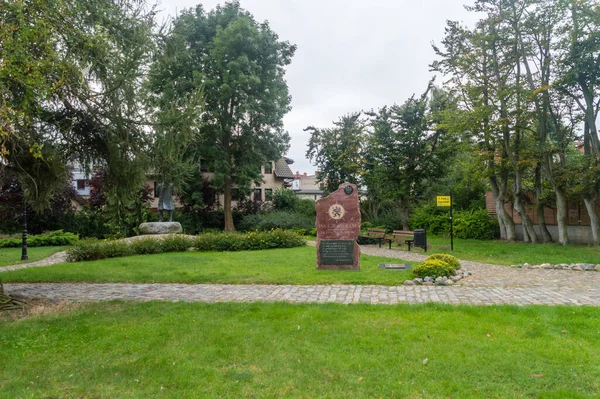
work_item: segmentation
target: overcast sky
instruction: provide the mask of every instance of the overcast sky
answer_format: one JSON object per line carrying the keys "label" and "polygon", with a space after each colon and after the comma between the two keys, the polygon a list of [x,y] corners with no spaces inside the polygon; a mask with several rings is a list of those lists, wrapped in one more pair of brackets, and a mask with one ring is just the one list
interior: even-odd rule
{"label": "overcast sky", "polygon": [[[375,109],[395,103],[402,103],[414,93],[421,94],[432,74],[427,67],[434,59],[431,41],[439,43],[443,36],[447,20],[459,20],[470,26],[478,19],[475,13],[465,11],[463,4],[473,4],[472,0],[241,0],[242,7],[252,13],[258,22],[268,20],[272,29],[283,39],[297,45],[297,50],[286,76],[292,100],[292,110],[284,117],[285,128],[291,136],[291,147],[287,155],[296,162],[290,166],[294,172],[313,174],[316,169],[305,157],[309,136],[302,130],[308,126],[328,127],[342,115],[355,111]],[[163,0],[161,7],[163,18],[200,3],[195,0]],[[206,0],[200,2],[208,11],[225,1]]]}

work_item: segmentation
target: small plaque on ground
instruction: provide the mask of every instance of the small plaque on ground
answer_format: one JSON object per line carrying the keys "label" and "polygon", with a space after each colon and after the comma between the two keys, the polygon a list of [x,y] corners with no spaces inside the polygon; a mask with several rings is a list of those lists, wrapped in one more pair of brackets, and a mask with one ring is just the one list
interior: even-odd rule
{"label": "small plaque on ground", "polygon": [[412,265],[410,264],[379,264],[379,267],[383,269],[398,270],[407,270],[412,269]]}

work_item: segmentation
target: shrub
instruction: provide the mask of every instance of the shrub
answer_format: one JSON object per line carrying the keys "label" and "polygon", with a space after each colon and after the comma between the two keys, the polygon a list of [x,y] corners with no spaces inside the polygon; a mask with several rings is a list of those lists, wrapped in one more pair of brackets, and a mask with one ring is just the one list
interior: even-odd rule
{"label": "shrub", "polygon": [[461,268],[461,264],[457,258],[449,254],[434,254],[430,256],[429,255],[428,260],[441,260],[447,263],[453,268],[457,270]]}
{"label": "shrub", "polygon": [[441,235],[449,232],[450,230],[449,212],[447,208],[438,207],[432,204],[429,204],[415,209],[411,217],[410,226],[411,230],[422,228],[425,228],[429,234],[437,235]]}
{"label": "shrub", "polygon": [[274,229],[281,229],[285,230],[292,229],[300,229],[304,230],[305,234],[309,234],[315,226],[315,216],[307,216],[299,213],[278,211],[264,214],[246,215],[238,226],[240,230],[245,231],[259,230],[260,231],[268,231]]}
{"label": "shrub", "polygon": [[160,248],[160,252],[183,252],[187,250],[192,247],[194,243],[192,238],[187,236],[177,235],[170,235],[161,239],[157,244]]}
{"label": "shrub", "polygon": [[439,276],[443,276],[447,277],[451,276],[455,274],[455,269],[447,263],[441,260],[437,259],[428,259],[423,262],[419,264],[413,269],[413,273],[416,277],[420,277],[422,278],[428,276],[435,278]]}
{"label": "shrub", "polygon": [[486,209],[476,209],[457,212],[454,222],[454,234],[457,238],[466,239],[468,238],[473,239],[488,240],[493,239],[499,236],[499,226],[497,221],[498,220],[489,216]]}
{"label": "shrub", "polygon": [[274,209],[281,211],[294,211],[298,205],[300,200],[296,195],[294,191],[285,189],[276,189],[273,193],[272,201]]}
{"label": "shrub", "polygon": [[135,253],[131,244],[121,240],[103,241],[95,239],[81,240],[79,243],[67,251],[67,261],[72,262],[76,261],[91,260],[127,256],[135,254]]}
{"label": "shrub", "polygon": [[[61,229],[47,234],[28,236],[27,242],[29,247],[50,246],[67,246],[74,245],[79,239],[78,235],[68,232],[63,232]],[[22,238],[12,237],[14,238],[8,238],[0,239],[0,248],[10,248],[21,247],[22,243]]]}
{"label": "shrub", "polygon": [[[496,219],[489,217],[486,209],[472,209],[453,212],[453,232],[455,237],[463,239],[477,239],[486,240],[493,239],[499,236],[499,227]],[[449,208],[439,207],[432,204],[428,204],[415,210],[412,216],[410,224],[411,229],[426,228],[428,233],[435,235],[440,235],[450,233]]]}
{"label": "shrub", "polygon": [[221,232],[217,233],[207,233],[194,237],[176,235],[160,238],[149,237],[128,241],[120,240],[114,241],[87,240],[81,241],[68,251],[68,261],[72,262],[79,261],[94,260],[139,254],[152,254],[164,252],[182,252],[193,248],[199,251],[229,251],[258,250],[276,248],[288,248],[302,246],[306,244],[303,238],[294,232],[281,230],[274,230],[266,232],[236,233]]}
{"label": "shrub", "polygon": [[155,254],[161,252],[161,246],[157,244],[157,239],[148,237],[147,238],[143,238],[132,240],[130,244],[129,244],[132,250],[135,254]]}

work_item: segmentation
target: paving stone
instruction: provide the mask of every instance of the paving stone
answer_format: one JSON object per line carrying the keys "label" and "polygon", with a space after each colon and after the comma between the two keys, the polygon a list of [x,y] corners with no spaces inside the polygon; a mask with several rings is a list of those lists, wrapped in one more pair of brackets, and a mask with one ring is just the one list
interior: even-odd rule
{"label": "paving stone", "polygon": [[[422,285],[381,286],[323,285],[300,286],[286,285],[154,284],[4,284],[8,293],[24,297],[79,301],[105,301],[109,300],[144,301],[156,300],[163,301],[210,302],[253,302],[328,303],[332,302],[347,304],[356,303],[383,304],[437,302],[441,303],[490,305],[501,304],[527,305],[534,304],[557,305],[581,305],[600,306],[600,273],[584,273],[566,270],[513,268],[468,261],[460,261],[467,276],[451,286],[435,286],[430,282]],[[416,261],[423,261],[428,256],[418,253],[363,245],[360,250],[365,254]],[[41,261],[0,268],[0,272],[30,267],[41,267],[65,262],[67,253],[61,252]]]}

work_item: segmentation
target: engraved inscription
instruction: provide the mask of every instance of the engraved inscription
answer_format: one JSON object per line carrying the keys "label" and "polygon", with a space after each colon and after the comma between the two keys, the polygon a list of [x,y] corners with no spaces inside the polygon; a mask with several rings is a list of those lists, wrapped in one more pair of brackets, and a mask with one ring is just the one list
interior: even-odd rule
{"label": "engraved inscription", "polygon": [[349,265],[354,264],[354,248],[355,240],[321,240],[319,244],[319,252],[321,264],[332,265]]}

